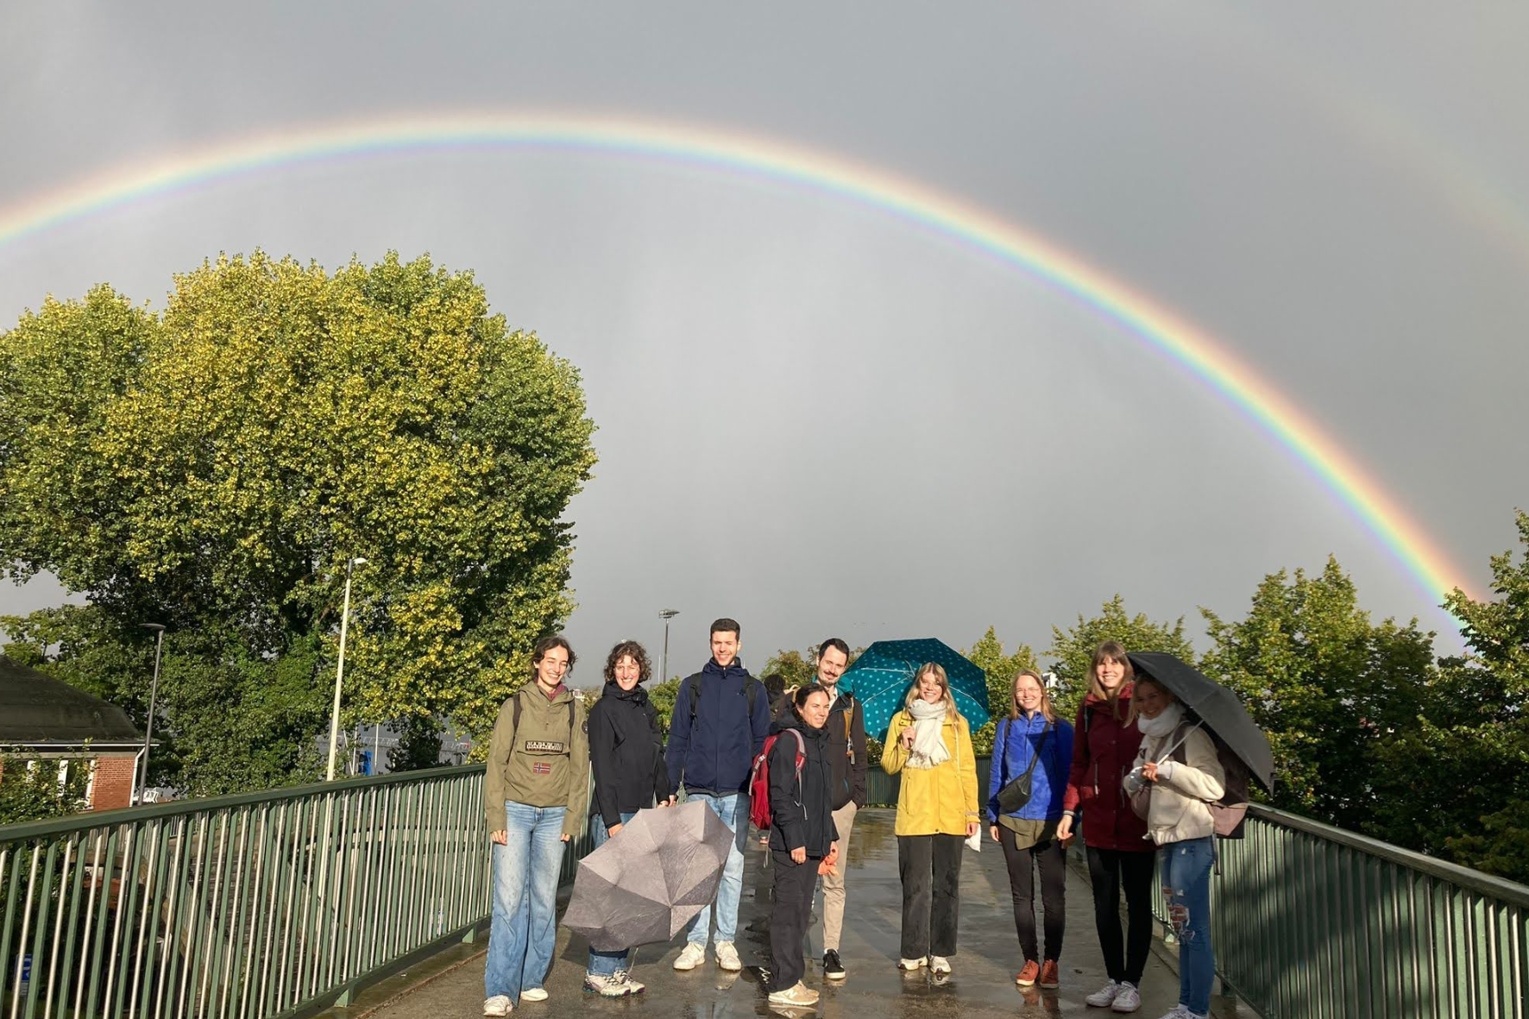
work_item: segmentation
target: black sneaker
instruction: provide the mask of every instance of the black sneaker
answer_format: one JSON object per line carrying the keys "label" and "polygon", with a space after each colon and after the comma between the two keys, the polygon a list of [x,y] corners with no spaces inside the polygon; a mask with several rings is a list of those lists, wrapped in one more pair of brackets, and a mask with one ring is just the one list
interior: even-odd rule
{"label": "black sneaker", "polygon": [[825,979],[840,980],[846,978],[846,972],[840,960],[838,952],[834,950],[830,950],[825,953],[823,964],[823,972]]}

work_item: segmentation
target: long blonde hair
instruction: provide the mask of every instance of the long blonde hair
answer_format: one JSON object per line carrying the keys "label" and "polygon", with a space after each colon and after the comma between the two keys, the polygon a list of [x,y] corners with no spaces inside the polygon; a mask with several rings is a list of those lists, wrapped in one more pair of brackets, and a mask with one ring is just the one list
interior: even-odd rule
{"label": "long blonde hair", "polygon": [[1097,699],[1110,704],[1112,714],[1117,721],[1122,718],[1120,706],[1120,689],[1113,694],[1104,689],[1098,679],[1098,665],[1107,662],[1116,662],[1123,666],[1122,689],[1134,682],[1135,677],[1134,670],[1124,646],[1115,640],[1103,641],[1095,650],[1089,672],[1089,693]]}
{"label": "long blonde hair", "polygon": [[1011,684],[1011,692],[1009,710],[1009,718],[1016,721],[1019,717],[1019,709],[1017,701],[1017,690],[1020,679],[1028,676],[1035,680],[1041,691],[1041,713],[1048,723],[1055,723],[1056,717],[1049,691],[1043,679],[1037,671],[1026,668],[1016,673]]}
{"label": "long blonde hair", "polygon": [[919,668],[905,697],[904,710],[910,710],[914,702],[920,698],[919,691],[920,684],[925,675],[934,677],[943,691],[943,699],[947,709],[948,716],[952,719],[961,718],[950,689],[947,673],[939,663],[929,662]]}

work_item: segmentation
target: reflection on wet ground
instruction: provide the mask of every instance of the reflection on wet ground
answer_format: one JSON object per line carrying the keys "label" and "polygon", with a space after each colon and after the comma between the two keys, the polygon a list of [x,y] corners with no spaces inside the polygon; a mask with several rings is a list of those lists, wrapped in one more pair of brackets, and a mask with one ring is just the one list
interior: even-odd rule
{"label": "reflection on wet ground", "polygon": [[[810,929],[806,983],[823,993],[818,1006],[786,1009],[768,1004],[758,966],[768,963],[768,873],[762,848],[751,841],[739,921],[738,948],[746,968],[735,975],[718,970],[710,951],[705,965],[688,973],[676,973],[670,965],[683,946],[683,935],[667,946],[650,945],[636,950],[632,976],[648,985],[643,996],[606,1000],[582,991],[586,943],[561,927],[547,1002],[520,1004],[515,1017],[595,1016],[703,1019],[778,1015],[835,1019],[921,1019],[1114,1015],[1108,1010],[1088,1008],[1082,1000],[1106,981],[1099,955],[1086,876],[1078,866],[1069,868],[1066,937],[1061,955],[1062,985],[1056,992],[1017,988],[1012,977],[1023,961],[1018,949],[1006,871],[998,845],[985,841],[981,853],[966,851],[962,870],[959,945],[951,976],[936,979],[923,970],[905,976],[897,970],[901,907],[892,810],[868,809],[857,817],[847,862],[848,903],[840,952],[848,978],[834,983],[821,978],[821,923]],[[468,1019],[481,1014],[483,964],[481,948],[462,950],[457,965],[412,988],[391,987],[392,998],[372,1007],[364,1000],[349,1013],[387,1019]],[[1158,952],[1150,961],[1143,981],[1141,1017],[1157,1019],[1177,1002],[1178,977]],[[1238,1015],[1232,1002],[1217,1000],[1219,1016]]]}

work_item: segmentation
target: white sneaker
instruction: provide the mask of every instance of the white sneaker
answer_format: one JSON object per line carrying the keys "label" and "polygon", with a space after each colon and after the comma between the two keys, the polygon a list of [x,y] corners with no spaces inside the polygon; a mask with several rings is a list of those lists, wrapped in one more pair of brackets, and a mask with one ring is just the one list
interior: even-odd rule
{"label": "white sneaker", "polygon": [[642,993],[645,989],[645,985],[630,978],[625,971],[619,970],[609,975],[586,974],[584,987],[604,997],[622,997]]}
{"label": "white sneaker", "polygon": [[483,1015],[487,1017],[503,1017],[508,1015],[512,1009],[509,997],[505,995],[496,995],[485,999],[483,1006]]}
{"label": "white sneaker", "polygon": [[689,942],[673,964],[673,968],[678,971],[690,971],[705,961],[705,946],[699,943]]}
{"label": "white sneaker", "polygon": [[1162,1019],[1202,1019],[1202,1017],[1197,1017],[1192,1013],[1180,1002],[1171,1010],[1159,1018]]}
{"label": "white sneaker", "polygon": [[1122,985],[1112,979],[1107,985],[1085,998],[1086,1005],[1094,1007],[1107,1007],[1111,1006],[1119,993]]}
{"label": "white sneaker", "polygon": [[929,968],[932,974],[937,975],[948,975],[953,971],[949,960],[945,957],[935,956],[931,955],[929,958]]}
{"label": "white sneaker", "polygon": [[901,958],[898,964],[898,968],[906,972],[910,972],[915,971],[925,966],[927,962],[926,958],[921,957],[915,959]]}
{"label": "white sneaker", "polygon": [[539,1002],[547,1000],[548,996],[548,992],[543,987],[536,987],[532,988],[526,988],[521,991],[520,999],[524,1002]]}
{"label": "white sneaker", "polygon": [[742,970],[742,964],[733,942],[718,941],[715,946],[717,961],[720,968],[725,971],[736,972]]}
{"label": "white sneaker", "polygon": [[1133,1012],[1140,1008],[1141,1002],[1139,992],[1135,985],[1128,982],[1121,982],[1110,1007],[1117,1013],[1126,1013]]}
{"label": "white sneaker", "polygon": [[806,987],[800,980],[792,988],[769,992],[768,1001],[773,1004],[800,1007],[808,1007],[818,1003],[820,995],[817,991]]}

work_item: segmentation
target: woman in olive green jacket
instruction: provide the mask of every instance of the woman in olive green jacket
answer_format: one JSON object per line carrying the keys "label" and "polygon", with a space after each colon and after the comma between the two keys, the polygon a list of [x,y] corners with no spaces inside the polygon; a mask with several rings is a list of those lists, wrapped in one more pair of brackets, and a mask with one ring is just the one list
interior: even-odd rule
{"label": "woman in olive green jacket", "polygon": [[927,964],[936,976],[951,973],[949,957],[955,954],[958,918],[958,891],[964,841],[976,833],[979,825],[976,767],[968,722],[956,709],[945,671],[938,663],[927,663],[920,668],[905,701],[905,709],[893,716],[882,753],[882,767],[887,774],[902,774],[895,823],[903,901],[900,969],[911,972]]}

